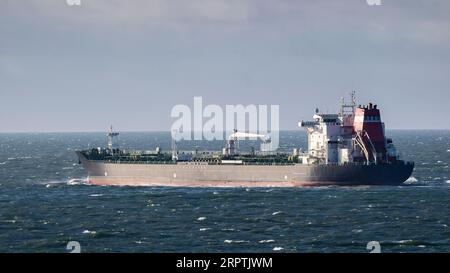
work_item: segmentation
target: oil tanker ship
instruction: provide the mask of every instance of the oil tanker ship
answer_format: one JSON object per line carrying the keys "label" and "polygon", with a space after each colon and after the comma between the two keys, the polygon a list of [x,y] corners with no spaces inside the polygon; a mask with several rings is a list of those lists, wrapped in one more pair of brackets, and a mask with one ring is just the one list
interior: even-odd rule
{"label": "oil tanker ship", "polygon": [[231,187],[283,187],[340,185],[344,186],[361,185],[400,185],[411,176],[415,163],[400,160],[391,138],[386,138],[384,124],[381,120],[380,111],[377,106],[372,104],[357,106],[353,92],[351,102],[346,104],[342,99],[340,113],[334,114],[320,113],[317,108],[312,121],[301,121],[298,125],[306,130],[308,138],[308,150],[304,152],[295,148],[292,153],[283,153],[262,151],[242,152],[236,146],[238,139],[253,138],[262,138],[262,146],[271,140],[263,135],[235,131],[228,137],[226,146],[222,151],[204,152],[178,152],[173,140],[172,152],[163,152],[158,147],[153,151],[127,151],[113,147],[113,138],[119,135],[111,129],[108,134],[108,148],[96,148],[76,152],[80,162],[87,171],[89,183],[99,185],[148,186]]}

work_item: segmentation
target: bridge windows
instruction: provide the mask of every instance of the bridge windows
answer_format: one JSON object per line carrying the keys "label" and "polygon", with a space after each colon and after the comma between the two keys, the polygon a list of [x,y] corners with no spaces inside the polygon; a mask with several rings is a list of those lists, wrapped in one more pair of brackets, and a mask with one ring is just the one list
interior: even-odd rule
{"label": "bridge windows", "polygon": [[332,118],[324,118],[323,121],[325,123],[335,123],[338,121],[336,119]]}
{"label": "bridge windows", "polygon": [[364,121],[380,121],[380,116],[364,116]]}

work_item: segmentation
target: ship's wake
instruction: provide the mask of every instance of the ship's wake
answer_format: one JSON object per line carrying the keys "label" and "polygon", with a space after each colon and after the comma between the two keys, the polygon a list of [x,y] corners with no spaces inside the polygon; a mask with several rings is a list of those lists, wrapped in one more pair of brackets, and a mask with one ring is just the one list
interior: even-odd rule
{"label": "ship's wake", "polygon": [[82,178],[78,179],[69,179],[50,181],[44,181],[37,184],[41,184],[44,185],[48,188],[61,186],[66,185],[72,186],[75,185],[90,185],[87,178]]}
{"label": "ship's wake", "polygon": [[71,179],[65,183],[68,185],[90,185],[87,178],[82,178],[84,179]]}
{"label": "ship's wake", "polygon": [[413,184],[418,182],[418,180],[413,176],[410,177],[403,183],[408,184]]}

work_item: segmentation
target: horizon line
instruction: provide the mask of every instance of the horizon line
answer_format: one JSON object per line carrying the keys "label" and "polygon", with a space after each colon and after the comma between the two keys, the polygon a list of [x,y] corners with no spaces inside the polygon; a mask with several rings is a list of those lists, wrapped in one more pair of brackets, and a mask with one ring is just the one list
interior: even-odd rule
{"label": "horizon line", "polygon": [[[108,131],[109,130],[99,131],[88,130],[86,131],[0,131],[0,134],[21,134],[19,133],[28,134],[51,133],[107,133]],[[388,128],[385,130],[397,130],[395,131],[407,130],[414,131],[412,130],[419,131],[446,131],[450,130],[450,128]],[[170,130],[118,130],[115,132],[136,133],[153,133],[170,132]],[[286,131],[299,131],[302,129],[280,129],[279,132]],[[192,134],[195,131],[191,131]]]}

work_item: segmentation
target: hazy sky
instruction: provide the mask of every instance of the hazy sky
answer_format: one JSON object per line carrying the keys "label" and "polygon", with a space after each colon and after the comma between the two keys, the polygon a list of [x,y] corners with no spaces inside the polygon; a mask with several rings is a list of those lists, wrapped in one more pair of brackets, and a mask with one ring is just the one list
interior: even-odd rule
{"label": "hazy sky", "polygon": [[143,131],[154,130],[168,130],[174,120],[169,114],[175,104],[193,105],[193,96],[203,96],[204,104],[280,104],[281,129],[295,129],[298,120],[310,118],[316,106],[325,111],[337,111],[340,97],[355,89],[360,103],[375,102],[382,110],[382,117],[388,128],[450,128],[450,0],[383,0],[381,6],[369,6],[365,0],[161,0],[81,0],[81,6],[68,6],[65,0],[0,0],[0,132],[17,131],[104,131],[111,123],[119,130]]}

